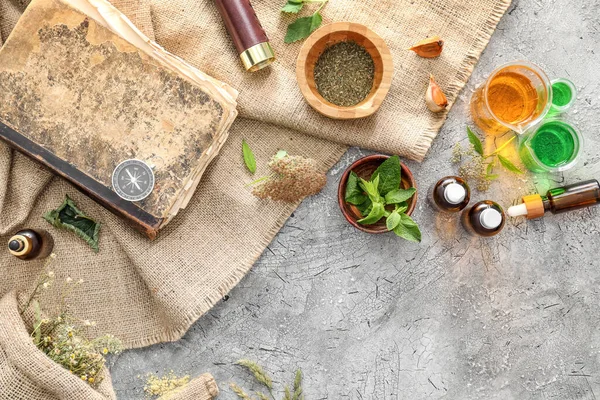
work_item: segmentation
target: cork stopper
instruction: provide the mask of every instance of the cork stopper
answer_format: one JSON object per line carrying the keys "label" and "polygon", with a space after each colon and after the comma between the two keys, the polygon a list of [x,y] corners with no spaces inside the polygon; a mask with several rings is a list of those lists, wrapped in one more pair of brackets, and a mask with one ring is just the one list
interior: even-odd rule
{"label": "cork stopper", "polygon": [[527,219],[533,219],[538,218],[543,216],[545,211],[542,199],[539,194],[535,194],[529,195],[523,197],[522,199],[527,209],[527,216],[526,214]]}

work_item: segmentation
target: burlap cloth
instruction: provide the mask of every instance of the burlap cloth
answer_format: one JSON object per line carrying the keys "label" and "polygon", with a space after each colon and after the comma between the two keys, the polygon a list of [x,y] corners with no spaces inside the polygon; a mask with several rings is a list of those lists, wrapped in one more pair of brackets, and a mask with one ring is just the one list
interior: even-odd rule
{"label": "burlap cloth", "polygon": [[[105,378],[100,384],[98,388],[94,389],[77,377],[53,361],[37,348],[32,341],[28,329],[19,312],[16,293],[14,291],[5,295],[0,301],[0,399],[15,400],[44,400],[61,399],[84,400],[103,400],[116,398],[112,386],[109,371],[105,368],[104,372]],[[160,400],[210,400],[218,395],[218,389],[215,381],[210,374],[203,374],[191,381],[187,385],[160,398]]]}
{"label": "burlap cloth", "polygon": [[[258,168],[256,176],[265,175],[267,160],[279,149],[317,159],[324,170],[329,169],[345,151],[345,145],[357,145],[421,160],[445,118],[445,114],[432,114],[426,109],[424,98],[429,73],[433,73],[453,103],[511,0],[331,0],[323,10],[324,22],[347,20],[367,24],[387,41],[394,57],[395,75],[391,91],[379,112],[371,118],[355,121],[333,121],[321,116],[306,105],[295,82],[294,62],[301,43],[283,44],[286,27],[293,17],[280,15],[279,9],[284,1],[254,0],[253,4],[277,52],[279,61],[270,68],[251,74],[243,71],[236,53],[211,0],[119,0],[114,2],[141,30],[168,50],[182,57],[209,74],[239,89],[240,117],[234,124],[228,141],[203,178],[193,200],[152,243],[69,185],[28,159],[0,144],[0,245],[19,227],[48,228],[56,240],[55,251],[58,257],[52,268],[59,278],[82,278],[87,281],[70,298],[72,312],[81,317],[97,321],[97,332],[111,333],[122,339],[127,347],[137,347],[179,339],[193,322],[227,293],[248,271],[297,205],[257,200],[243,184],[252,180],[241,162],[241,141],[244,137],[256,153]],[[60,204],[67,193],[83,210],[103,223],[99,253],[94,255],[84,242],[67,233],[52,228],[41,219],[42,214]],[[0,296],[12,290],[29,290],[42,267],[42,262],[22,262],[0,250]],[[437,33],[447,42],[444,53],[438,60],[422,59],[405,50],[414,42]],[[28,0],[0,0],[0,40],[7,37]]]}

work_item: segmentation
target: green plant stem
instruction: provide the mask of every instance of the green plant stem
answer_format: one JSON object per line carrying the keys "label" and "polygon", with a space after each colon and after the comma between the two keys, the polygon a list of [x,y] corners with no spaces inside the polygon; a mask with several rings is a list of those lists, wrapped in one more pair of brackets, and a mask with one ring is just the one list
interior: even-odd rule
{"label": "green plant stem", "polygon": [[266,176],[260,178],[245,185],[245,187],[254,185],[270,178],[274,176],[274,174]]}
{"label": "green plant stem", "polygon": [[515,134],[512,138],[507,141],[492,153],[488,155],[485,155],[482,157],[487,158],[497,155],[499,153],[511,143],[517,136]]}
{"label": "green plant stem", "polygon": [[320,1],[319,0],[315,1],[307,1],[310,2],[321,2],[321,4],[315,13],[319,13],[321,10],[326,4],[329,0],[324,0]]}

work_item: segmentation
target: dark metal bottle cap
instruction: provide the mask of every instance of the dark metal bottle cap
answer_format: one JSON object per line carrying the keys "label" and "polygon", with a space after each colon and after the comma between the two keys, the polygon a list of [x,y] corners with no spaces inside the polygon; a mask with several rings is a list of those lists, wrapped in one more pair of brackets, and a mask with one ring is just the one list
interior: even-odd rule
{"label": "dark metal bottle cap", "polygon": [[8,246],[10,250],[17,252],[23,248],[24,246],[23,242],[17,239],[14,239],[9,242]]}
{"label": "dark metal bottle cap", "polygon": [[31,244],[27,237],[20,234],[17,234],[10,238],[8,244],[8,248],[10,253],[15,256],[21,256],[26,254],[31,251]]}

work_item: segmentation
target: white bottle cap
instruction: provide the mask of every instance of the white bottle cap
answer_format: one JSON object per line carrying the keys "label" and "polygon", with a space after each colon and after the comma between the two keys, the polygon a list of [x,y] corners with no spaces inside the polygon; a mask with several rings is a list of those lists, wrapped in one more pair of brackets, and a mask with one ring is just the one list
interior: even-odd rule
{"label": "white bottle cap", "polygon": [[489,229],[495,229],[501,225],[502,221],[502,214],[494,208],[489,208],[482,211],[480,215],[480,222],[484,228]]}
{"label": "white bottle cap", "polygon": [[528,214],[527,205],[524,203],[518,205],[512,206],[507,209],[507,215],[512,217],[516,217],[526,215]]}
{"label": "white bottle cap", "polygon": [[447,201],[452,204],[459,204],[464,200],[466,196],[466,192],[465,188],[461,185],[457,183],[451,183],[445,187],[444,192],[444,196]]}

